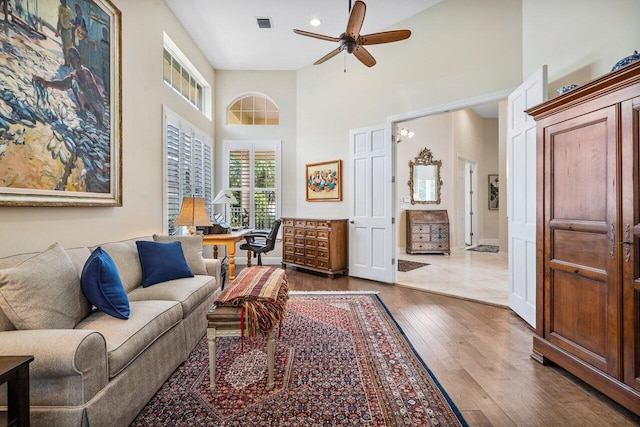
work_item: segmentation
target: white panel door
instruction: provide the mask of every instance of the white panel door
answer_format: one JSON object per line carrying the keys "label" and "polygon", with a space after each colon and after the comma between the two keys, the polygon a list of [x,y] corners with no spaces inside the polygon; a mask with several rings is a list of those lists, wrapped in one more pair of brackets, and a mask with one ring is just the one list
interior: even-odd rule
{"label": "white panel door", "polygon": [[534,120],[523,111],[546,100],[547,96],[547,66],[545,65],[513,92],[508,98],[507,125],[507,174],[508,202],[507,206],[508,230],[509,307],[534,328],[536,323],[536,128]]}
{"label": "white panel door", "polygon": [[393,233],[392,216],[393,208],[392,191],[392,144],[390,134],[390,125],[379,125],[350,131],[350,181],[349,261],[349,275],[367,279],[390,283],[395,282],[395,267],[393,259]]}

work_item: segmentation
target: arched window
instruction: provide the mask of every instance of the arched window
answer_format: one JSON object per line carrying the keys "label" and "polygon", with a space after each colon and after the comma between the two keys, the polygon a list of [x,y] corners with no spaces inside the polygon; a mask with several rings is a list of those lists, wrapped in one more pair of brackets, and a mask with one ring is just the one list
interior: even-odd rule
{"label": "arched window", "polygon": [[238,97],[230,103],[227,109],[227,124],[232,125],[279,125],[279,110],[273,100],[267,96],[259,93],[249,93]]}

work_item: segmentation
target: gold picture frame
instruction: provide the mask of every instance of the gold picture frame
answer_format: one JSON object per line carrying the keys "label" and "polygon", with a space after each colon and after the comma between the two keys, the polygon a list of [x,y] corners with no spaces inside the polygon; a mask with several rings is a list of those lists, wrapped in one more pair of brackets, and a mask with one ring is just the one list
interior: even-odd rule
{"label": "gold picture frame", "polygon": [[0,36],[3,46],[0,61],[6,69],[0,76],[0,206],[122,206],[121,13],[109,0],[40,0],[34,3],[21,1],[14,6],[1,9]]}
{"label": "gold picture frame", "polygon": [[342,160],[333,160],[331,161],[307,164],[305,176],[306,178],[306,200],[309,202],[333,202],[342,200]]}

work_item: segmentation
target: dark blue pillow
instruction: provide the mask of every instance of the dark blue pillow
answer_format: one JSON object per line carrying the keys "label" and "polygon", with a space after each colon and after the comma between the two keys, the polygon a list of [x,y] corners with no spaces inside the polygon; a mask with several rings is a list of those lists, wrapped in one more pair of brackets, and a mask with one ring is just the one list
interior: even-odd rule
{"label": "dark blue pillow", "polygon": [[142,268],[142,276],[143,274],[142,286],[147,287],[157,283],[181,278],[194,277],[194,276],[187,263],[183,252],[181,242],[177,241],[168,243],[164,243],[147,241],[136,241],[139,256]]}
{"label": "dark blue pillow", "polygon": [[86,297],[92,305],[96,306],[98,310],[120,319],[128,319],[130,312],[129,300],[120,277],[116,266],[109,254],[98,247],[93,252],[85,263],[81,277],[81,287]]}

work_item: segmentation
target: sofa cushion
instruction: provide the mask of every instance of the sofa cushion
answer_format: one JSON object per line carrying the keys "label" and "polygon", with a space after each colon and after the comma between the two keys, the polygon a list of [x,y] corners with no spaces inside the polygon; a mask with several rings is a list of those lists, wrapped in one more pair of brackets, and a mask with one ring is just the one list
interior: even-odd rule
{"label": "sofa cushion", "polygon": [[[142,281],[142,270],[136,244],[135,242],[143,240],[152,241],[152,237],[147,237],[114,242],[104,243],[99,246],[111,256],[117,268],[126,291],[128,292],[140,286]],[[90,249],[92,250],[98,247],[97,246]]]}
{"label": "sofa cushion", "polygon": [[203,301],[216,290],[216,281],[214,277],[198,275],[192,278],[183,278],[156,284],[146,288],[137,288],[128,295],[130,301],[155,300],[162,300],[177,301],[182,305],[183,315],[185,318]]}
{"label": "sofa cushion", "polygon": [[153,234],[154,241],[164,243],[176,241],[181,242],[184,256],[189,267],[194,275],[206,275],[207,271],[203,257],[203,235],[183,236],[166,236]]}
{"label": "sofa cushion", "polygon": [[0,270],[0,307],[17,329],[71,329],[83,318],[89,314],[91,308],[81,289],[78,273],[73,263],[60,244],[56,243],[43,252],[25,260],[17,266]]}
{"label": "sofa cushion", "polygon": [[98,247],[94,251],[90,256],[83,269],[81,279],[81,286],[84,293],[87,298],[97,309],[110,315],[122,319],[128,319],[130,312],[129,301],[115,264],[109,254]]}
{"label": "sofa cushion", "polygon": [[172,301],[154,301],[130,301],[131,312],[128,320],[118,319],[101,312],[95,312],[77,324],[76,329],[93,330],[100,333],[104,336],[107,346],[109,378],[113,378],[121,372],[160,337],[182,320],[182,310],[179,303]]}
{"label": "sofa cushion", "polygon": [[145,287],[171,280],[194,276],[186,262],[180,241],[166,243],[139,241],[136,243],[142,268],[142,286]]}

